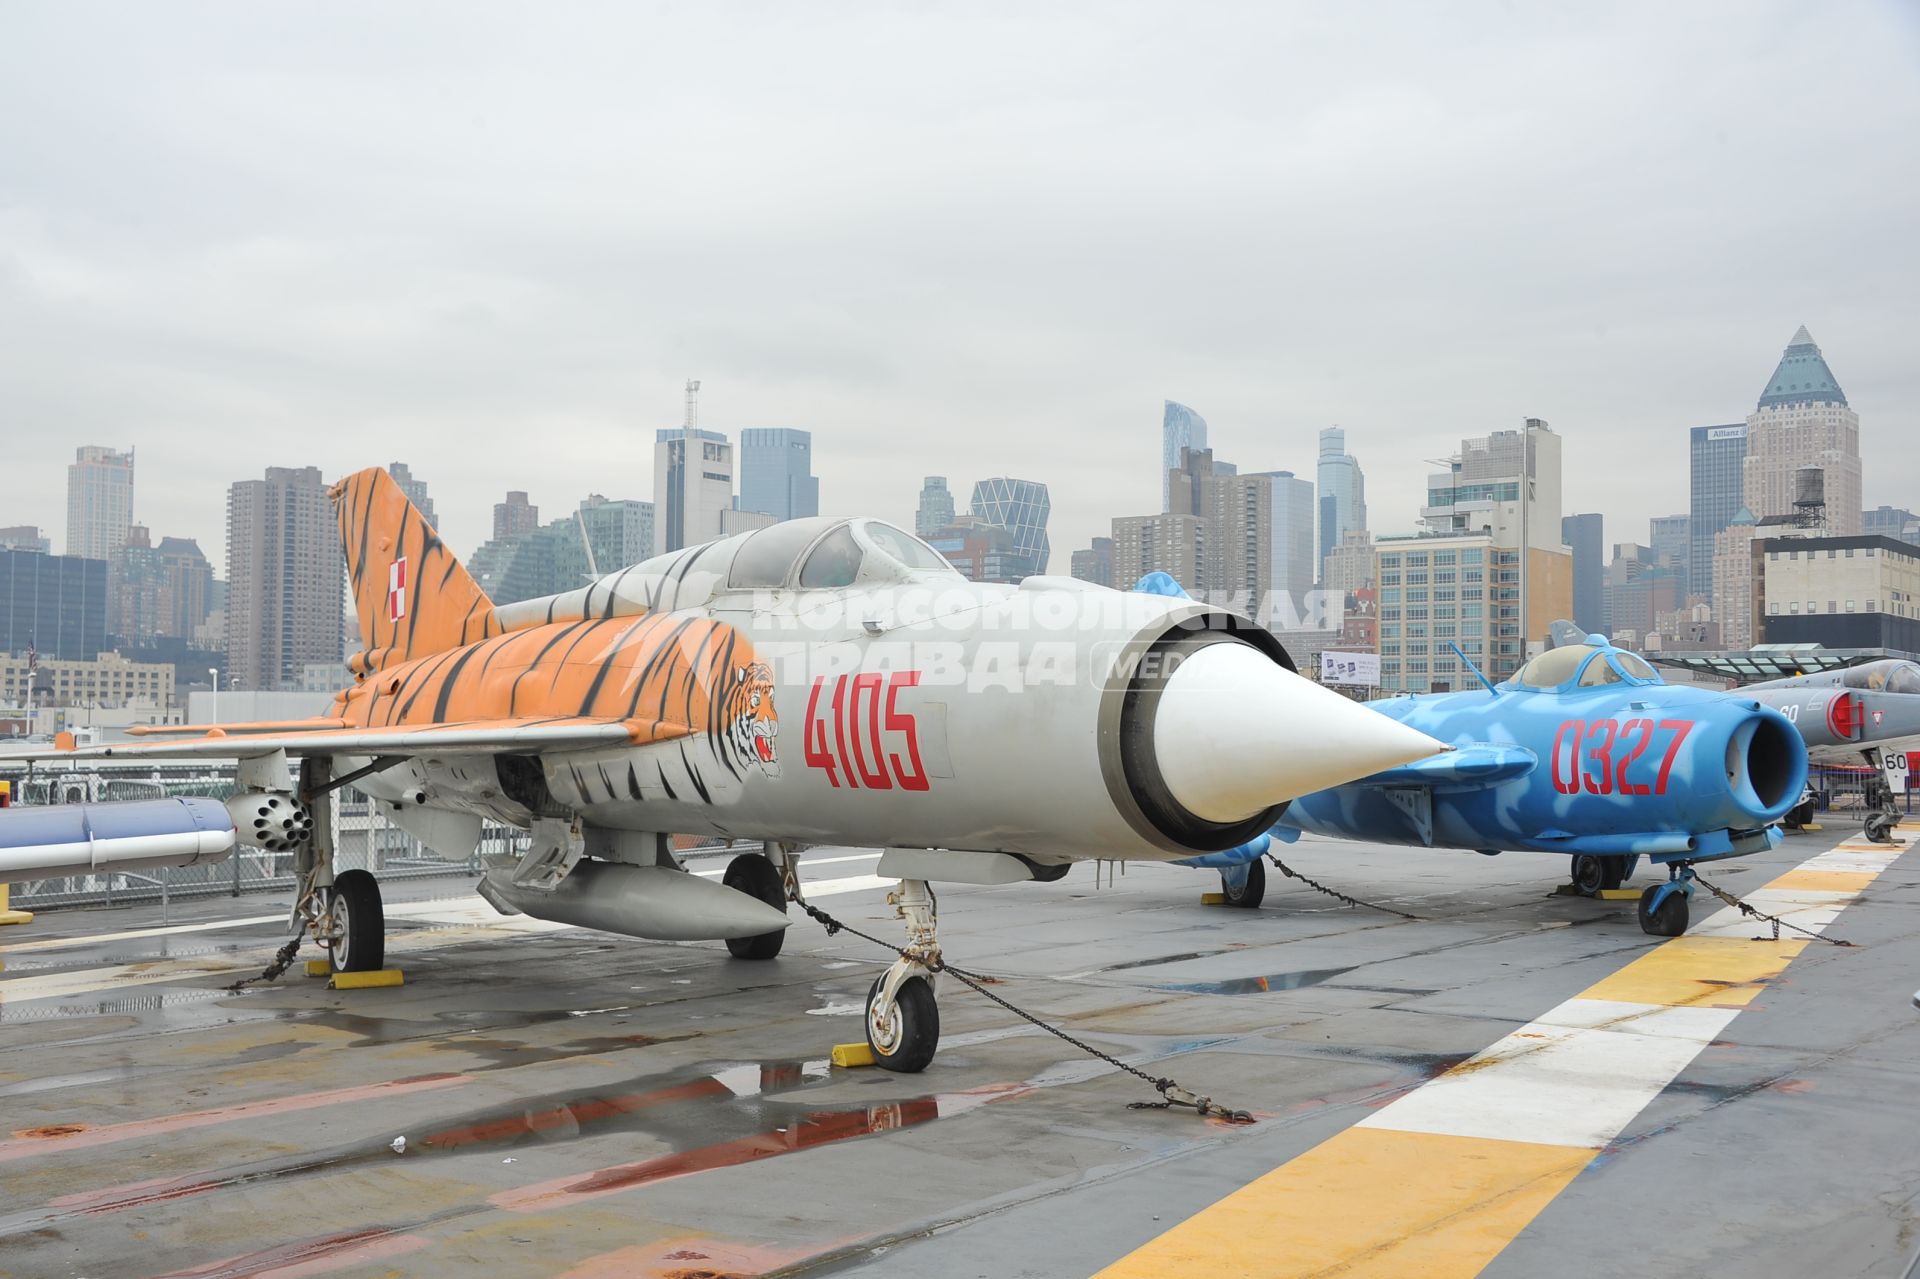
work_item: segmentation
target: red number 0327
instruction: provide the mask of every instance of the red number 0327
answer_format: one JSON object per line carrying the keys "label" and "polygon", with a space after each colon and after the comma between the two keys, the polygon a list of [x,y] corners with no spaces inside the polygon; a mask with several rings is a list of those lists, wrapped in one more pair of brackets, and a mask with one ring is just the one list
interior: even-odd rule
{"label": "red number 0327", "polygon": [[807,767],[824,770],[833,787],[927,791],[931,786],[920,757],[915,717],[896,708],[898,690],[918,685],[919,671],[885,673],[875,672],[815,678],[809,697],[804,730],[804,756]]}
{"label": "red number 0327", "polygon": [[[1552,749],[1552,780],[1556,791],[1561,794],[1638,795],[1665,795],[1681,746],[1693,727],[1693,721],[1637,718],[1625,720],[1566,721],[1559,727]],[[1655,766],[1650,756],[1646,765],[1635,767],[1659,734],[1667,734],[1654,778],[1648,783],[1644,774]],[[1637,770],[1639,779],[1629,775]]]}

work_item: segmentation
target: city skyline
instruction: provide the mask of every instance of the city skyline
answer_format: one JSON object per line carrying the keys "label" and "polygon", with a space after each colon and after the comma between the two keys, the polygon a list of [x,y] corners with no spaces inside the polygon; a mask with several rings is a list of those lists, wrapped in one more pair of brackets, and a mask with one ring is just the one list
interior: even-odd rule
{"label": "city skyline", "polygon": [[[1419,501],[1422,457],[1539,415],[1568,441],[1568,510],[1601,510],[1630,528],[1686,507],[1684,431],[1741,419],[1797,325],[1818,335],[1867,430],[1865,505],[1914,505],[1920,459],[1893,446],[1920,431],[1920,380],[1904,336],[1920,329],[1920,248],[1907,227],[1920,172],[1902,163],[1920,107],[1911,10],[1876,4],[1752,5],[1737,23],[1708,10],[1664,14],[1658,41],[1626,12],[1405,7],[1389,17],[1230,6],[1166,22],[1126,9],[1090,28],[1060,13],[908,14],[855,6],[735,27],[707,11],[602,14],[595,41],[559,32],[532,58],[523,14],[480,2],[464,11],[460,51],[404,75],[364,62],[367,45],[434,50],[438,24],[404,8],[337,18],[322,9],[214,18],[131,8],[108,48],[77,10],[14,10],[0,42],[0,110],[37,123],[31,138],[0,142],[9,200],[0,220],[10,465],[27,483],[9,522],[35,522],[62,544],[59,481],[77,445],[139,449],[138,522],[216,548],[222,486],[271,465],[316,465],[330,477],[402,457],[431,485],[449,543],[467,554],[487,539],[489,508],[512,488],[559,512],[590,492],[647,499],[653,429],[676,421],[685,379],[704,378],[703,424],[727,432],[789,424],[811,431],[831,510],[908,521],[921,475],[1029,475],[1053,487],[1055,544],[1083,548],[1116,512],[1154,510],[1150,426],[1170,397],[1208,418],[1213,449],[1252,468],[1313,473],[1316,432],[1338,422],[1367,468],[1371,523],[1393,532]],[[1820,155],[1819,182],[1775,182],[1782,157]],[[1142,95],[1134,52],[1157,49],[1156,92]],[[261,97],[260,78],[297,80],[303,92]],[[1806,65],[1846,65],[1838,82],[1807,81]],[[479,147],[465,102],[490,103]],[[921,156],[906,175],[881,156]]]}

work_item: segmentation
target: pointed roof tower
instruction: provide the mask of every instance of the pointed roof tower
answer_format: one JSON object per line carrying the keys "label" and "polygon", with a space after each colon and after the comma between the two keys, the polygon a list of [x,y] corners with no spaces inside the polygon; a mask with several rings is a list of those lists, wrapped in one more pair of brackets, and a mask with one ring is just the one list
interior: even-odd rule
{"label": "pointed roof tower", "polygon": [[1807,404],[1819,402],[1846,404],[1846,398],[1806,327],[1802,324],[1789,344],[1758,402],[1760,408],[1791,404]]}

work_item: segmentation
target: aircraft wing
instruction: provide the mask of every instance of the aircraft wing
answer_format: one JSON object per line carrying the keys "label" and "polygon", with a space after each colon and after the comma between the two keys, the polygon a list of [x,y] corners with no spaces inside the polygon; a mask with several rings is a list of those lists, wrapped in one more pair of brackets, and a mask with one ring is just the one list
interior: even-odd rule
{"label": "aircraft wing", "polygon": [[1438,786],[1458,789],[1497,784],[1529,772],[1538,762],[1535,752],[1514,744],[1478,743],[1457,746],[1451,753],[1433,756],[1378,773],[1348,785],[1355,786]]}
{"label": "aircraft wing", "polygon": [[690,735],[688,725],[652,719],[523,718],[441,724],[429,726],[299,728],[295,724],[264,726],[265,731],[213,729],[211,733],[184,739],[118,743],[65,750],[50,748],[0,753],[0,760],[149,759],[241,759],[283,751],[292,756],[542,753],[649,744]]}

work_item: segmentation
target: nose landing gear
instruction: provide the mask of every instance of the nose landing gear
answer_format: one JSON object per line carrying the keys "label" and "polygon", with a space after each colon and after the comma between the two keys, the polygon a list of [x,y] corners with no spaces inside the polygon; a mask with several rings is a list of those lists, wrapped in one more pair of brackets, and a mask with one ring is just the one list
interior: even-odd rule
{"label": "nose landing gear", "polygon": [[874,983],[868,995],[865,1020],[868,1044],[879,1067],[899,1073],[918,1073],[930,1064],[937,1048],[940,1028],[933,978],[940,968],[940,951],[937,936],[937,904],[926,881],[907,879],[888,898],[908,931],[909,941],[902,954]]}
{"label": "nose landing gear", "polygon": [[1659,937],[1678,937],[1686,931],[1689,921],[1694,874],[1690,867],[1678,863],[1669,866],[1671,878],[1664,884],[1651,885],[1642,893],[1636,913],[1643,932]]}

